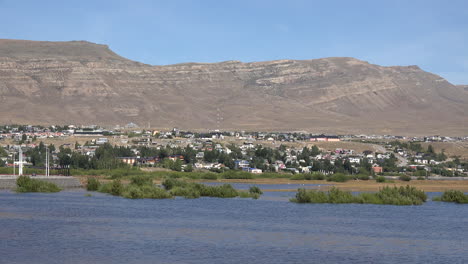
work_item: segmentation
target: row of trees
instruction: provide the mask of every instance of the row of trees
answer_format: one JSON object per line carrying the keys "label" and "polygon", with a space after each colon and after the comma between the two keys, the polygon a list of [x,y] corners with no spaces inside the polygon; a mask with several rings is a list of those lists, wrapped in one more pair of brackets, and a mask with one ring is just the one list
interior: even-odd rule
{"label": "row of trees", "polygon": [[420,143],[410,142],[393,141],[389,143],[390,145],[395,146],[394,152],[396,153],[398,148],[405,149],[412,151],[416,153],[422,153],[424,158],[427,159],[431,160],[432,159],[438,161],[445,161],[447,158],[443,149],[440,153],[436,153],[432,145],[428,145],[427,149],[424,148]]}
{"label": "row of trees", "polygon": [[[274,171],[274,165],[275,161],[281,161],[285,163],[288,168],[298,168],[302,166],[311,166],[312,171],[324,171],[336,173],[356,174],[361,173],[368,173],[372,170],[371,165],[365,157],[358,166],[354,165],[347,159],[337,158],[333,164],[330,160],[316,160],[311,158],[321,153],[318,147],[314,146],[310,148],[305,147],[300,151],[291,151],[290,154],[297,157],[297,161],[291,161],[286,153],[286,147],[282,145],[278,149],[260,146],[243,152],[238,146],[233,145],[229,145],[229,154],[223,150],[205,150],[203,160],[207,162],[219,162],[231,169],[235,167],[234,160],[243,159],[249,160],[251,167],[255,167],[266,171]],[[131,148],[125,147],[113,146],[107,143],[96,149],[94,156],[90,157],[87,155],[61,146],[58,150],[56,164],[62,166],[67,166],[78,169],[113,169],[127,166],[118,159],[118,157],[133,157],[137,155]],[[166,168],[177,171],[181,171],[184,166],[186,171],[190,171],[194,168],[192,166],[197,160],[196,156],[199,151],[189,146],[183,147],[173,147],[167,146],[160,149],[143,146],[137,148],[138,152],[141,157],[158,157],[161,161],[157,166]],[[41,167],[45,166],[45,159],[46,147],[42,142],[37,146],[27,151],[26,154],[30,159],[34,166]],[[397,159],[394,154],[391,154],[389,159],[380,159],[375,161],[384,168],[384,172],[398,172],[401,168],[397,168]],[[458,158],[455,162],[451,162],[454,167],[468,166],[466,163],[461,162]],[[176,159],[175,161],[168,159],[171,155],[184,156],[183,160]],[[51,152],[55,151],[55,145],[50,145],[46,148]],[[7,153],[1,148],[0,149],[0,156]],[[433,153],[430,148],[428,148],[428,153]],[[445,174],[444,170],[441,174]]]}

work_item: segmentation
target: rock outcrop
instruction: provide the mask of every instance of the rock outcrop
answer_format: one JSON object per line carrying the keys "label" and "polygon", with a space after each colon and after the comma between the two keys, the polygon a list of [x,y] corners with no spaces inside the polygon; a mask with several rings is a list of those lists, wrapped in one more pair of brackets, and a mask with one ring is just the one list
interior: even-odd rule
{"label": "rock outcrop", "polygon": [[382,67],[352,58],[328,58],[302,61],[290,60],[244,63],[237,61],[230,61],[218,63],[190,63],[162,66],[153,66],[132,61],[119,56],[105,46],[82,41],[62,42],[45,42],[14,40],[0,40],[0,123],[57,124],[86,124],[123,125],[131,121],[140,125],[162,128],[208,129],[285,130],[306,130],[312,132],[402,134],[435,134],[466,135],[468,131],[468,94],[465,89],[453,85],[439,76],[426,72],[415,66]]}

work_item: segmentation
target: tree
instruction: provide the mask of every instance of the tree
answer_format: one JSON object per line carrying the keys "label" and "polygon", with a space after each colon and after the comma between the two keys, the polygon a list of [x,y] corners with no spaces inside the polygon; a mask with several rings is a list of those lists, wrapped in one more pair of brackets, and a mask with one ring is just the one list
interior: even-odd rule
{"label": "tree", "polygon": [[184,169],[185,172],[192,172],[193,170],[193,166],[191,164],[187,164]]}
{"label": "tree", "polygon": [[312,156],[316,156],[320,154],[320,152],[319,148],[315,145],[313,145],[311,149],[310,154]]}
{"label": "tree", "polygon": [[0,157],[6,157],[8,154],[7,153],[1,145],[0,147]]}
{"label": "tree", "polygon": [[71,156],[72,153],[70,149],[69,148],[65,148],[62,146],[61,145],[59,149],[60,151],[57,156],[58,156],[59,161],[59,165],[64,166],[70,165],[72,163]]}
{"label": "tree", "polygon": [[434,154],[435,153],[432,145],[429,145],[427,151],[428,154]]}
{"label": "tree", "polygon": [[[442,152],[438,154],[437,153],[436,159],[439,161],[444,161],[448,158],[447,157],[444,152],[444,150],[442,150]],[[458,160],[458,165],[459,163],[459,158]],[[457,163],[457,162],[455,159],[454,161]]]}
{"label": "tree", "polygon": [[417,143],[415,143],[411,142],[409,146],[409,149],[415,152],[422,152],[422,148],[421,144]]}

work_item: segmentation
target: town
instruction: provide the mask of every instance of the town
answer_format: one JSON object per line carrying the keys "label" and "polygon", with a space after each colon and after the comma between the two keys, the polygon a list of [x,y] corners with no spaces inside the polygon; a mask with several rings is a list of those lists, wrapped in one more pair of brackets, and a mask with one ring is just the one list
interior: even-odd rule
{"label": "town", "polygon": [[[2,174],[14,174],[23,173],[18,169],[25,167],[25,174],[46,174],[46,167],[52,169],[52,173],[70,176],[70,171],[77,170],[85,175],[87,170],[109,170],[126,167],[135,167],[148,170],[160,168],[175,171],[191,172],[196,171],[224,172],[229,170],[242,171],[255,175],[273,173],[296,175],[291,177],[302,178],[298,175],[314,173],[325,176],[341,173],[356,179],[369,179],[369,176],[387,176],[412,177],[416,179],[426,179],[430,177],[468,177],[468,163],[466,154],[468,137],[452,137],[438,136],[412,137],[381,135],[336,135],[314,134],[303,132],[269,132],[223,131],[217,130],[198,132],[187,131],[174,128],[166,131],[140,127],[132,122],[124,126],[107,129],[95,125],[87,126],[55,126],[9,125],[0,127],[0,170]],[[441,143],[448,144],[459,144],[462,148],[461,153],[450,153],[444,149],[438,150],[432,145]]]}

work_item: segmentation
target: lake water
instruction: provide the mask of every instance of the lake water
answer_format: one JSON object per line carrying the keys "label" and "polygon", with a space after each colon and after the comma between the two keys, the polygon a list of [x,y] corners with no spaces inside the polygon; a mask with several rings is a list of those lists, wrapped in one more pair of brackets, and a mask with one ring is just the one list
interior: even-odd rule
{"label": "lake water", "polygon": [[[468,206],[430,201],[421,206],[408,206],[304,204],[288,203],[289,198],[294,196],[294,192],[266,192],[260,200],[207,198],[193,199],[143,200],[131,200],[93,192],[91,197],[85,197],[85,190],[70,190],[52,194],[18,194],[7,191],[0,191],[0,263],[269,263],[468,263]],[[258,185],[266,189],[286,189],[299,187],[288,185]],[[233,184],[238,188],[247,188],[249,185]],[[313,189],[318,186],[305,186]]]}

